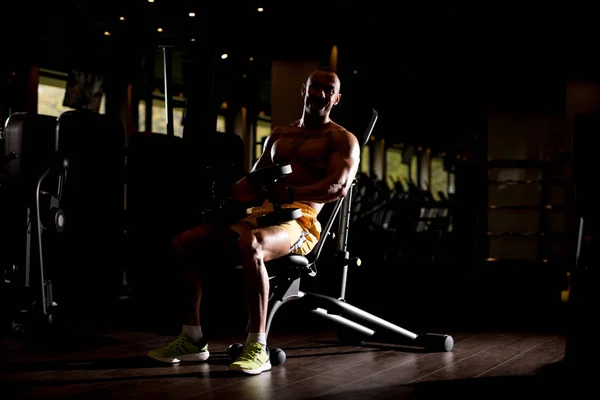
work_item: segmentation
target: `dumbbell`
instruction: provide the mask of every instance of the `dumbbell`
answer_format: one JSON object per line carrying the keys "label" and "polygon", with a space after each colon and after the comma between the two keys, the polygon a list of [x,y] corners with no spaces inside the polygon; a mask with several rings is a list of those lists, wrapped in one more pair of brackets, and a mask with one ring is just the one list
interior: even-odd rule
{"label": "dumbbell", "polygon": [[[215,196],[213,199],[215,202],[215,206],[202,210],[202,222],[229,223],[236,222],[245,216],[245,209],[242,204],[232,199]],[[225,184],[229,184],[226,181]]]}
{"label": "dumbbell", "polygon": [[[220,189],[215,186],[220,185],[224,188],[229,187],[233,182],[232,170],[234,166],[229,164],[218,164],[207,167],[207,172],[215,177],[212,188],[213,206],[202,210],[201,217],[203,222],[229,223],[237,221],[245,216],[245,209],[240,203],[230,199],[224,189]],[[215,179],[219,176],[224,179]]]}
{"label": "dumbbell", "polygon": [[[282,365],[286,362],[287,357],[286,353],[280,348],[269,348],[269,357],[272,365],[275,366]],[[243,350],[243,343],[234,343],[229,345],[227,349],[227,354],[231,361],[235,361],[241,354]]]}
{"label": "dumbbell", "polygon": [[239,205],[235,204],[230,200],[226,201],[220,201],[220,205],[213,208],[209,208],[202,210],[201,214],[201,218],[202,222],[222,223],[226,224],[235,222],[239,220],[245,216],[245,212]]}
{"label": "dumbbell", "polygon": [[298,208],[282,208],[281,205],[272,200],[272,191],[274,186],[278,180],[292,172],[291,165],[279,165],[279,164],[260,169],[252,172],[247,175],[248,182],[257,187],[261,187],[266,194],[267,199],[271,200],[275,210],[256,219],[260,226],[269,226],[296,219],[302,217],[302,211]]}

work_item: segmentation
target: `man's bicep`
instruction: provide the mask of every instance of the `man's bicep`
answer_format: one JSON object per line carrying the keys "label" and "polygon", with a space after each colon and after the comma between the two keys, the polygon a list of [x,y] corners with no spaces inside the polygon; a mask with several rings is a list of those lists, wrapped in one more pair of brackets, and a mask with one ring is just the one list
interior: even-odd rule
{"label": "man's bicep", "polygon": [[272,165],[271,156],[270,157],[270,152],[266,153],[263,153],[259,158],[254,165],[252,171],[257,170]]}
{"label": "man's bicep", "polygon": [[356,139],[353,134],[347,132],[347,135],[334,141],[332,148],[333,151],[330,157],[330,168],[337,170],[344,175],[350,174],[352,179],[358,168],[360,160],[360,147]]}
{"label": "man's bicep", "polygon": [[353,152],[342,152],[336,151],[331,154],[329,160],[329,176],[336,176],[341,181],[353,180],[357,172],[360,160]]}
{"label": "man's bicep", "polygon": [[265,140],[262,152],[252,169],[253,171],[262,168],[272,165],[271,151],[275,129]]}

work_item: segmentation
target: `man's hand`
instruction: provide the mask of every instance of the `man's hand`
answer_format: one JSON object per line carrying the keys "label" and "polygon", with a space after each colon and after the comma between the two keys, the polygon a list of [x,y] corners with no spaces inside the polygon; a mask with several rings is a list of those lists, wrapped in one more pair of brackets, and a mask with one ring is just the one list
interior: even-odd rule
{"label": "man's hand", "polygon": [[295,193],[293,188],[285,186],[279,184],[275,184],[272,189],[270,194],[266,194],[270,197],[271,202],[281,205],[282,204],[292,204],[295,200]]}
{"label": "man's hand", "polygon": [[253,185],[248,184],[246,181],[240,181],[231,186],[232,190],[231,193],[231,197],[235,200],[245,203],[250,203],[256,200],[259,194],[257,188]]}
{"label": "man's hand", "polygon": [[224,200],[222,199],[231,198],[233,190],[233,186],[231,182],[224,180],[215,180],[212,185],[212,194],[215,199]]}

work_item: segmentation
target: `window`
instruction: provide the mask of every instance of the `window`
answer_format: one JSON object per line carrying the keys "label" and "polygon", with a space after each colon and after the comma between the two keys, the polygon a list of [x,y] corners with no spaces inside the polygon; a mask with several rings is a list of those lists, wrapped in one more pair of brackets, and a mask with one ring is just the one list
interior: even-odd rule
{"label": "window", "polygon": [[448,194],[454,194],[455,192],[455,176],[454,172],[448,172],[447,175],[447,184],[448,190],[447,188]]}
{"label": "window", "polygon": [[365,174],[370,175],[370,148],[368,143],[367,145],[362,148],[361,154],[360,167],[360,171]]}
{"label": "window", "polygon": [[445,171],[444,166],[444,159],[441,157],[432,157],[431,160],[431,164],[430,168],[431,174],[430,190],[433,197],[437,202],[441,199],[439,193],[441,191],[444,195],[448,195],[448,172]]}
{"label": "window", "polygon": [[[65,93],[67,74],[52,73],[60,77],[39,76],[38,93],[38,114],[53,116],[58,116],[64,112],[73,110],[72,108],[63,106],[63,102],[65,95]],[[103,95],[100,110],[101,115],[105,113],[105,95]]]}
{"label": "window", "polygon": [[415,154],[411,156],[410,165],[410,181],[416,185],[420,184],[419,183],[418,175],[419,171],[418,166],[418,158]]}
{"label": "window", "polygon": [[217,116],[217,120],[216,131],[218,132],[225,133],[226,131],[225,120],[225,116],[223,115],[219,115]]}
{"label": "window", "polygon": [[[167,134],[165,103],[164,100],[154,98],[152,102],[152,133]],[[183,136],[183,125],[182,125],[184,110],[182,107],[173,107],[173,124],[174,136],[181,137]],[[138,128],[140,132],[145,132],[146,105],[146,101],[140,101],[138,105],[139,120],[139,124]]]}
{"label": "window", "polygon": [[[152,133],[165,134],[167,130],[166,125],[166,119],[165,104],[164,100],[153,98],[152,115]],[[181,137],[183,136],[183,119],[185,108],[183,107],[173,107],[173,122],[174,136]],[[139,113],[138,130],[141,132],[145,132],[146,106],[146,101],[140,101],[138,105],[138,115]],[[216,130],[218,132],[225,132],[225,117],[222,115],[217,115]]]}
{"label": "window", "polygon": [[264,140],[268,137],[271,132],[271,123],[269,119],[263,118],[258,118],[256,128],[255,151],[255,158],[257,161],[263,151]]}
{"label": "window", "polygon": [[401,183],[403,188],[407,190],[407,181],[409,181],[409,166],[403,163],[402,154],[402,146],[387,147],[386,154],[386,159],[387,171],[386,182],[390,188],[394,188],[397,183]]}

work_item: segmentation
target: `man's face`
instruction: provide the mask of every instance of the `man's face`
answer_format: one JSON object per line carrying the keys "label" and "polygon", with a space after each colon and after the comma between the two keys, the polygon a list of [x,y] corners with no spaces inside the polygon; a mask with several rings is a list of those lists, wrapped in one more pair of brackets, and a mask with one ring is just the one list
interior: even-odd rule
{"label": "man's face", "polygon": [[319,115],[323,116],[328,114],[335,105],[337,105],[341,97],[339,92],[340,86],[339,81],[334,74],[323,71],[317,71],[308,79],[306,84],[302,87],[302,94],[304,98],[304,107],[306,112],[313,115]]}

